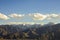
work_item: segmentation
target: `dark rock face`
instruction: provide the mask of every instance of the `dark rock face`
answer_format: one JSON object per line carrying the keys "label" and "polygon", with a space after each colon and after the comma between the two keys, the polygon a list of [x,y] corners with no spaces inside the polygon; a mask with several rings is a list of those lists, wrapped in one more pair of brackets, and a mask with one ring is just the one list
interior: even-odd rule
{"label": "dark rock face", "polygon": [[32,39],[45,40],[60,40],[60,24],[56,24],[50,25],[46,24],[48,25],[43,25],[43,26],[39,24],[38,26],[38,24],[30,25],[24,25],[20,24],[22,25],[0,25],[0,40],[1,38],[6,39]]}

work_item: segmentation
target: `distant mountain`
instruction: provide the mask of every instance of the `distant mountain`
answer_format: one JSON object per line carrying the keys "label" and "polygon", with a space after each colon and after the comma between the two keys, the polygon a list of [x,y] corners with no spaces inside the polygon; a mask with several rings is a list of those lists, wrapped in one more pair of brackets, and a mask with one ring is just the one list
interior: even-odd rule
{"label": "distant mountain", "polygon": [[24,24],[14,25],[0,25],[0,40],[1,38],[6,39],[19,39],[17,38],[22,39],[33,39],[46,40],[60,40],[60,23],[56,24],[50,22],[50,23],[44,25],[38,24],[34,24],[32,25],[28,24],[22,25]]}

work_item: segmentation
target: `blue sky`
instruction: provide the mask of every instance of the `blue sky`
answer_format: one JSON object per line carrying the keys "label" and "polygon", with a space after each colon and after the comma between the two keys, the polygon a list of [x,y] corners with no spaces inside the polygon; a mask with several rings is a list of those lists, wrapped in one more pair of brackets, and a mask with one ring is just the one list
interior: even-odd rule
{"label": "blue sky", "polygon": [[59,17],[58,19],[55,19],[58,21],[54,21],[56,20],[52,18],[53,19],[48,20],[44,19],[46,20],[33,20],[30,16],[26,16],[29,14],[40,13],[45,15],[46,14],[58,14],[56,15],[60,14],[60,0],[0,0],[0,13],[8,16],[9,15],[14,13],[17,14],[25,14],[25,16],[21,19],[19,18],[18,20],[14,18],[9,17],[11,18],[8,20],[0,20],[0,24],[3,24],[7,22],[36,22],[36,23],[40,22],[41,24],[41,22],[46,23],[51,22],[58,22],[56,23],[60,22],[59,19],[60,21]]}

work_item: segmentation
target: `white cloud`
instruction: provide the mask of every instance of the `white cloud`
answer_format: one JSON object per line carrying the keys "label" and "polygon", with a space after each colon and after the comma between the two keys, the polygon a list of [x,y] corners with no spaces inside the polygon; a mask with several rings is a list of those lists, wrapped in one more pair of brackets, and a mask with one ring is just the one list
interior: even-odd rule
{"label": "white cloud", "polygon": [[47,15],[47,19],[58,18],[59,18],[60,15],[56,14],[47,14],[46,17]]}
{"label": "white cloud", "polygon": [[51,14],[52,17],[58,17],[60,15],[55,14]]}
{"label": "white cloud", "polygon": [[0,14],[0,19],[4,20],[8,20],[9,18],[9,17],[1,13]]}
{"label": "white cloud", "polygon": [[35,14],[30,14],[28,15],[33,16],[31,17],[35,20],[43,20],[48,16],[38,13],[33,13]]}
{"label": "white cloud", "polygon": [[[60,14],[45,14],[37,13],[33,13],[27,14],[27,17],[25,13],[25,15],[23,14],[15,14],[17,13],[11,14],[7,16],[1,13],[0,14],[0,19],[6,20],[13,18],[20,18],[25,17],[25,18],[30,16],[30,18],[31,16],[33,20],[47,20],[48,18],[48,20],[56,18],[55,19],[59,18],[57,19],[60,19]],[[9,16],[9,17],[8,18],[8,16]],[[11,17],[12,18],[10,18],[10,17]]]}
{"label": "white cloud", "polygon": [[60,15],[58,14],[46,14],[36,13],[32,13],[34,14],[29,14],[29,17],[30,15],[33,19],[34,20],[44,20],[49,19],[60,18]]}
{"label": "white cloud", "polygon": [[24,16],[25,15],[17,14],[13,14],[9,15],[10,17],[15,18],[20,18]]}

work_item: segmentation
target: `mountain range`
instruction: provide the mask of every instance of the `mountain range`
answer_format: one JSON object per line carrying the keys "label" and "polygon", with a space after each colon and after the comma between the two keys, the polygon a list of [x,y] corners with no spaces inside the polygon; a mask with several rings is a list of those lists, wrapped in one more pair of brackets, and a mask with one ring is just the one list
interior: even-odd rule
{"label": "mountain range", "polygon": [[6,39],[32,39],[45,40],[60,40],[60,23],[56,24],[52,23],[47,23],[49,24],[40,25],[42,24],[32,24],[34,25],[27,24],[23,25],[25,24],[21,24],[15,25],[16,24],[12,25],[0,25],[0,40],[1,38]]}

